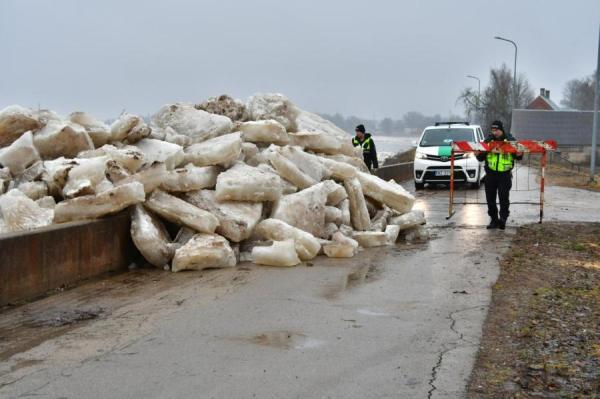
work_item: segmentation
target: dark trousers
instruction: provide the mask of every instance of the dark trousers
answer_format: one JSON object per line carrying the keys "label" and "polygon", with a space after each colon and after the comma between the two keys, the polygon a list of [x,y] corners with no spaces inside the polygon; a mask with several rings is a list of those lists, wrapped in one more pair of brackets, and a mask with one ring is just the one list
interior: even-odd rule
{"label": "dark trousers", "polygon": [[486,174],[485,179],[485,190],[488,209],[488,215],[494,220],[498,220],[498,208],[496,202],[496,198],[499,197],[500,206],[499,217],[504,220],[508,219],[509,213],[509,207],[510,203],[509,198],[509,193],[512,186],[512,172],[495,173],[491,172]]}

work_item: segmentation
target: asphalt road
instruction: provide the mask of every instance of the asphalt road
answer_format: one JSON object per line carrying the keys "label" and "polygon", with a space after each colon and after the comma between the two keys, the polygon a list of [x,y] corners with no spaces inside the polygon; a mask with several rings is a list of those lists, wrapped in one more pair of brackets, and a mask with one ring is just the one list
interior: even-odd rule
{"label": "asphalt road", "polygon": [[[245,265],[235,270],[220,270],[197,273],[143,273],[91,283],[0,315],[0,344],[17,349],[0,359],[0,398],[30,397],[60,398],[462,398],[478,346],[491,291],[498,274],[498,260],[509,247],[517,223],[537,222],[538,210],[534,205],[514,205],[507,231],[488,231],[484,205],[460,205],[455,216],[447,222],[447,190],[440,188],[418,192],[418,207],[425,210],[432,237],[427,243],[366,250],[350,261],[320,257],[313,262],[289,270]],[[600,194],[553,187],[547,189],[546,217],[552,220],[598,220],[600,216]],[[517,175],[512,199],[516,201],[536,201],[538,194],[533,178],[524,167]],[[58,312],[65,317],[82,309],[95,313],[94,318],[58,327],[48,324]],[[458,190],[456,201],[483,202],[483,190]]]}

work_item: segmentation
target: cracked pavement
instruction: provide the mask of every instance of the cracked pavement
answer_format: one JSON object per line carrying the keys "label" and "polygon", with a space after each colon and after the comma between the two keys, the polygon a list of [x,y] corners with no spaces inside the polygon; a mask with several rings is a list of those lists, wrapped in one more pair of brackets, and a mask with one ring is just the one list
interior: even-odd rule
{"label": "cracked pavement", "polygon": [[[446,222],[447,190],[435,189],[420,192],[417,207],[425,210],[433,237],[428,243],[367,250],[350,260],[318,259],[312,265],[286,269],[264,268],[248,265],[242,275],[226,270],[212,271],[174,283],[163,289],[143,294],[156,281],[142,282],[132,294],[109,301],[101,296],[90,300],[108,310],[99,317],[12,355],[0,362],[0,398],[33,395],[44,398],[167,398],[455,398],[464,396],[465,387],[476,354],[493,284],[498,276],[498,260],[508,248],[517,223],[537,221],[536,207],[515,206],[506,232],[485,230],[487,219],[484,206],[472,205],[462,206],[451,220]],[[600,194],[550,187],[548,191],[547,217],[556,219],[589,220],[591,214],[600,216]],[[76,302],[78,289],[52,296],[54,307],[67,294]],[[535,199],[537,191],[515,192],[512,198]],[[458,192],[457,201],[464,194],[482,199],[483,191]]]}

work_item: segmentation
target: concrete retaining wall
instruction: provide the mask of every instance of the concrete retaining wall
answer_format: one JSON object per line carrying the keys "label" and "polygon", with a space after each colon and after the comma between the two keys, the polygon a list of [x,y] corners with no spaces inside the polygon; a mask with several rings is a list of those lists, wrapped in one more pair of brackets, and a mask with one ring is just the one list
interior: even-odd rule
{"label": "concrete retaining wall", "polygon": [[400,182],[413,179],[413,162],[407,162],[396,164],[383,166],[378,169],[375,173],[377,176],[387,181],[388,180],[393,179],[397,182]]}
{"label": "concrete retaining wall", "polygon": [[130,237],[130,218],[127,211],[111,217],[94,221],[76,222],[50,226],[33,231],[4,234],[0,234],[0,306],[33,299],[55,289],[76,283],[78,281],[108,272],[127,268],[137,253]]}

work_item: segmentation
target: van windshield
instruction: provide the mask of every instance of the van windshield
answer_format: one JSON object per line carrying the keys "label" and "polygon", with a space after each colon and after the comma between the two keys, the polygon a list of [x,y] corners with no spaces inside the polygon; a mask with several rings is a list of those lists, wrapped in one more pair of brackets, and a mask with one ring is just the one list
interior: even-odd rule
{"label": "van windshield", "polygon": [[446,129],[430,129],[425,131],[419,145],[422,147],[441,146],[450,146],[453,141],[467,141],[474,142],[474,133],[473,129],[467,128],[448,128]]}

